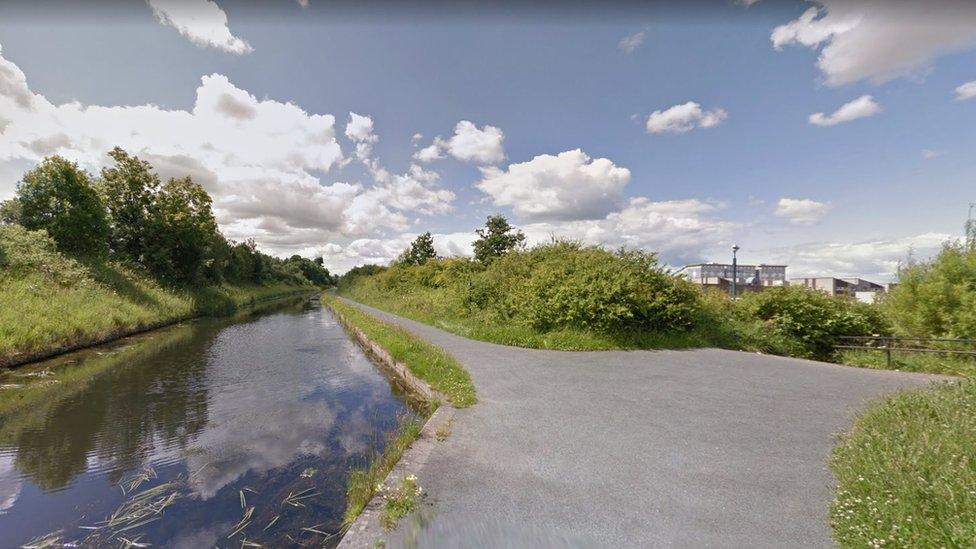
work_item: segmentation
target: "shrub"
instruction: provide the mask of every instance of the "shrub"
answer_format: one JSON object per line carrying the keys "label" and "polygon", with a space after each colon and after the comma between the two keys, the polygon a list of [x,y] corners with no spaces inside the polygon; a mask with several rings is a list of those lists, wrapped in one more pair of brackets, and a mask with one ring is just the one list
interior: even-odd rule
{"label": "shrub", "polygon": [[838,335],[867,335],[890,332],[890,328],[876,307],[847,298],[829,296],[821,292],[801,287],[775,287],[761,292],[744,294],[738,305],[746,315],[760,321],[777,336],[785,337],[791,349],[785,354],[826,360],[834,355],[833,347]]}
{"label": "shrub", "polygon": [[586,247],[570,242],[558,242],[534,248],[523,254],[512,254],[492,264],[487,271],[510,269],[528,276],[501,276],[496,279],[515,283],[508,295],[507,307],[515,319],[539,330],[573,327],[603,331],[636,328],[665,331],[691,328],[698,306],[698,292],[683,280],[675,279],[658,267],[653,253],[624,251],[612,252],[599,247]]}
{"label": "shrub", "polygon": [[901,334],[913,336],[950,337],[976,338],[976,249],[957,242],[950,242],[945,244],[939,254],[931,261],[910,263],[899,270],[898,283],[882,303],[884,310],[890,317],[896,331]]}

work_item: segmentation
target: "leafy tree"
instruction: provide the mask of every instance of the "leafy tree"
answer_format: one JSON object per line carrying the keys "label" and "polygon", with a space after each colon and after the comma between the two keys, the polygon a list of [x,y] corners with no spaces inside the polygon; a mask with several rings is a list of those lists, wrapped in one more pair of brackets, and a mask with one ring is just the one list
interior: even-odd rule
{"label": "leafy tree", "polygon": [[16,198],[11,199],[0,202],[0,224],[6,224],[11,225],[16,224],[20,224],[22,210],[20,201]]}
{"label": "leafy tree", "polygon": [[110,217],[111,227],[111,249],[136,261],[143,262],[149,249],[149,243],[153,227],[150,219],[155,199],[155,194],[160,185],[159,177],[153,172],[150,164],[117,147],[107,154],[115,160],[115,166],[103,169],[101,175],[100,190]]}
{"label": "leafy tree", "polygon": [[17,221],[26,228],[32,230],[45,229],[63,252],[77,254],[99,254],[105,250],[109,231],[104,207],[87,174],[75,164],[59,156],[54,156],[45,159],[35,168],[26,173],[17,188],[16,203],[6,203],[4,217]]}
{"label": "leafy tree", "polygon": [[327,286],[332,284],[332,277],[328,270],[323,267],[324,260],[320,257],[313,261],[296,254],[290,257],[287,262],[296,265],[306,279],[314,284],[321,286]]}
{"label": "leafy tree", "polygon": [[218,230],[212,211],[210,195],[188,176],[167,181],[154,196],[149,212],[149,221],[152,236],[144,243],[147,252],[142,261],[157,277],[174,281],[187,282],[198,281],[202,276]]}
{"label": "leafy tree", "polygon": [[430,231],[418,236],[411,244],[410,247],[401,254],[398,259],[398,263],[409,265],[422,265],[431,259],[435,259],[437,255],[433,244],[433,240]]}
{"label": "leafy tree", "polygon": [[479,238],[474,243],[474,251],[475,259],[486,265],[509,252],[524,247],[525,236],[522,232],[509,224],[505,217],[501,215],[496,215],[488,218],[484,229],[475,230]]}

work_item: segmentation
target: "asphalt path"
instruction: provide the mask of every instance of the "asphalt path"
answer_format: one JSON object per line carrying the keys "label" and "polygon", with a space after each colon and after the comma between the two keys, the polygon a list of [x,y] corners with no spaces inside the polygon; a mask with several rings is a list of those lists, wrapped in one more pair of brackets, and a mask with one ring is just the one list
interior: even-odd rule
{"label": "asphalt path", "polygon": [[939,376],[854,368],[812,361],[716,349],[645,351],[575,352],[522,349],[469,340],[423,324],[360,305],[369,312],[397,324],[452,353],[472,375],[480,403],[458,411],[450,436],[438,445],[416,474],[427,493],[422,514],[398,527],[390,545],[497,547],[639,547],[831,547],[828,511],[834,485],[827,461],[838,436],[871,399],[902,388],[930,383]]}

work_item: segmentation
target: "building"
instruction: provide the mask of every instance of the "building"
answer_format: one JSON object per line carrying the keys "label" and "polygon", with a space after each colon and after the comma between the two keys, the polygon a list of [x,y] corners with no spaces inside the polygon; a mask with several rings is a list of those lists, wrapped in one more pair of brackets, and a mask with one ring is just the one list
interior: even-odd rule
{"label": "building", "polygon": [[[761,264],[757,265],[741,264],[736,267],[736,281],[737,291],[759,291],[766,287],[786,285],[786,265],[771,265]],[[694,283],[707,287],[718,288],[730,292],[733,278],[733,268],[732,264],[708,263],[686,265],[678,273]]]}
{"label": "building", "polygon": [[812,288],[834,296],[845,296],[857,299],[864,302],[873,302],[878,293],[885,293],[885,286],[859,278],[813,277],[815,278],[794,278],[789,280],[790,285]]}

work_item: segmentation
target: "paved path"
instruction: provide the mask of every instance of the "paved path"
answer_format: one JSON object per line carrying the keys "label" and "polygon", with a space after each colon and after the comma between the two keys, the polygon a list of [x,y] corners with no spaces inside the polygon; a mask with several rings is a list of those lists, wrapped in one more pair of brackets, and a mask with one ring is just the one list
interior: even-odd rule
{"label": "paved path", "polygon": [[[848,427],[854,413],[870,398],[903,387],[927,383],[937,377],[845,367],[809,361],[722,350],[567,352],[521,349],[468,340],[432,327],[363,307],[450,351],[471,372],[480,403],[458,412],[451,436],[438,446],[417,474],[432,505],[426,510],[427,526],[420,534],[422,546],[547,546],[818,547],[831,545],[827,513],[833,482],[826,462],[837,435]],[[400,528],[400,537],[415,537],[419,527],[409,524]]]}

